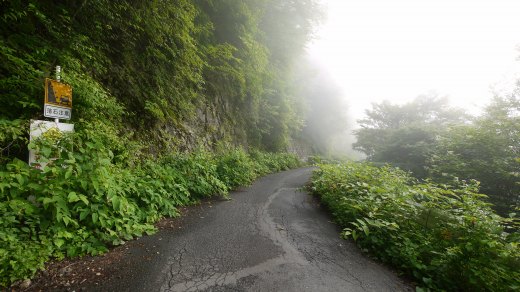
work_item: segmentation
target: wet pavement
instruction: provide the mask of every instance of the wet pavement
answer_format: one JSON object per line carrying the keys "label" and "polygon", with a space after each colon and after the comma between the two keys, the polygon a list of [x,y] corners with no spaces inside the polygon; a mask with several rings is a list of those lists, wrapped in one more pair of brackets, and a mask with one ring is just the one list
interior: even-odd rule
{"label": "wet pavement", "polygon": [[317,200],[302,189],[309,180],[312,172],[311,167],[282,172],[261,178],[251,186],[231,193],[232,200],[203,203],[197,210],[186,215],[175,229],[165,229],[152,236],[143,237],[139,241],[139,247],[127,251],[132,260],[111,273],[110,277],[94,285],[80,288],[95,291],[413,291],[412,287],[386,267],[376,263],[361,252],[353,242],[341,239],[339,235],[340,229],[332,223],[330,217],[319,204]]}

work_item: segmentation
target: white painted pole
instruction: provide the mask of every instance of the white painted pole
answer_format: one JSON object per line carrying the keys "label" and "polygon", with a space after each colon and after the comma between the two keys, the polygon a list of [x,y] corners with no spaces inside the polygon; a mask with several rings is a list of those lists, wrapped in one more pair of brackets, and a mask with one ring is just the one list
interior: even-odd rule
{"label": "white painted pole", "polygon": [[[56,76],[56,80],[59,82],[61,82],[61,66],[57,65],[55,69]],[[55,118],[55,123],[58,124],[59,124],[59,119],[57,118]]]}
{"label": "white painted pole", "polygon": [[56,80],[59,82],[61,82],[61,66],[57,65],[59,66],[56,66]]}

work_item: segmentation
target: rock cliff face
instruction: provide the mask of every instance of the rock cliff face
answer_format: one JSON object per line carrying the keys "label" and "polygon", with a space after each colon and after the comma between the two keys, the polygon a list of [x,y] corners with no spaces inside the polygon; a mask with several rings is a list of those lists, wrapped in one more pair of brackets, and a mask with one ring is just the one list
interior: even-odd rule
{"label": "rock cliff face", "polygon": [[225,101],[219,100],[212,104],[204,104],[195,109],[195,115],[189,119],[180,124],[172,123],[167,123],[160,127],[159,131],[162,135],[159,137],[162,141],[163,146],[173,150],[189,151],[199,147],[214,148],[220,143],[225,143],[233,145],[247,147],[249,145],[248,140],[243,123],[238,122],[233,119],[233,113],[229,112],[229,106]]}
{"label": "rock cliff face", "polygon": [[0,135],[0,149],[13,144],[5,160],[24,156],[26,129],[24,123],[32,119],[42,119],[43,80],[54,75],[55,65],[62,67],[62,82],[70,84],[73,89],[73,111],[71,123],[78,125],[78,132],[88,128],[116,152],[142,150],[157,156],[166,152],[190,150],[200,146],[215,148],[218,144],[237,145],[271,151],[286,151],[291,137],[297,136],[302,122],[302,106],[291,77],[294,65],[301,54],[316,22],[314,0],[298,1],[196,1],[185,0],[167,1],[111,1],[103,0],[55,3],[32,1],[8,1],[0,14],[0,34],[5,42],[0,42],[0,102],[0,130],[8,135]]}
{"label": "rock cliff face", "polygon": [[308,160],[309,156],[315,154],[310,145],[306,142],[301,139],[290,139],[287,148],[287,152],[289,152],[297,155],[301,160],[306,161]]}
{"label": "rock cliff face", "polygon": [[[254,138],[257,133],[251,132],[241,113],[235,113],[228,102],[222,99],[215,99],[212,103],[204,104],[197,108],[195,116],[181,125],[171,123],[163,126],[159,131],[162,135],[161,138],[163,147],[172,150],[190,151],[202,146],[206,148],[213,149],[222,144],[227,145],[240,146],[246,149],[250,147],[258,147]],[[286,143],[279,151],[285,151],[296,154],[300,158],[305,160],[315,152],[311,146],[304,138],[296,137],[297,138],[289,137]]]}

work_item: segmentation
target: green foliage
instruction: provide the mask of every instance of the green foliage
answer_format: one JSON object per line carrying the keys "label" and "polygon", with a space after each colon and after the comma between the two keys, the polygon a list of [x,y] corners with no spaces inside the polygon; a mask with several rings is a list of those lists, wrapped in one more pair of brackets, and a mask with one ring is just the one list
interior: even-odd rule
{"label": "green foliage", "polygon": [[314,174],[312,181],[312,190],[317,193],[331,211],[337,223],[344,228],[343,235],[354,239],[364,249],[368,250],[380,259],[393,265],[416,279],[422,287],[438,290],[465,291],[510,291],[520,289],[518,282],[520,275],[520,234],[511,230],[506,234],[505,223],[511,224],[513,219],[505,219],[495,214],[483,200],[485,196],[478,193],[478,184],[474,182],[466,183],[462,182],[456,187],[428,182],[420,183],[401,170],[388,167],[374,167],[366,164],[346,163],[335,165],[322,165]]}
{"label": "green foliage", "polygon": [[183,182],[186,186],[187,190],[197,198],[219,194],[222,195],[226,195],[229,188],[229,186],[219,179],[217,171],[217,164],[213,155],[210,152],[200,149],[190,154],[174,154],[164,158],[164,162],[176,169],[178,173],[184,180]]}
{"label": "green foliage", "polygon": [[257,151],[258,150],[251,150],[250,155],[253,161],[254,168],[257,175],[263,175],[272,172],[276,172],[286,170],[297,167],[302,166],[302,162],[293,154],[281,152],[277,153]]}
{"label": "green foliage", "polygon": [[19,119],[14,120],[0,119],[0,165],[8,161],[13,157],[16,157],[18,153],[23,153],[27,141],[26,137],[27,133],[27,129],[29,126],[27,122],[23,120]]}
{"label": "green foliage", "polygon": [[379,104],[374,104],[372,110],[367,110],[365,119],[359,121],[361,128],[355,132],[358,141],[352,145],[355,149],[365,153],[369,161],[389,163],[414,172],[416,176],[423,177],[427,176],[425,170],[430,152],[435,146],[437,137],[448,125],[461,123],[465,121],[465,115],[458,110],[449,108],[447,99],[434,96],[421,96],[409,103],[402,105],[395,105],[385,101]]}
{"label": "green foliage", "polygon": [[229,151],[219,150],[224,154],[219,155],[217,163],[217,171],[219,179],[227,185],[233,188],[250,184],[258,174],[255,169],[255,166],[253,161],[243,149],[236,149],[235,150]]}
{"label": "green foliage", "polygon": [[518,206],[520,202],[520,164],[516,161],[520,155],[520,99],[518,95],[514,95],[508,98],[496,98],[487,108],[483,116],[476,119],[475,123],[451,128],[439,137],[439,142],[429,159],[429,175],[438,181],[449,182],[456,178],[461,179],[476,179],[481,182],[483,192],[488,195],[490,200],[501,214],[506,214],[512,210],[512,206]]}
{"label": "green foliage", "polygon": [[367,118],[360,121],[363,128],[355,132],[358,140],[354,145],[355,148],[365,153],[369,161],[388,163],[413,172],[416,177],[423,178],[427,177],[436,181],[449,184],[454,181],[475,179],[481,182],[481,191],[489,196],[486,200],[494,204],[493,208],[503,216],[511,211],[520,203],[520,166],[517,161],[520,154],[520,109],[519,94],[518,90],[508,97],[496,97],[485,110],[483,115],[470,120],[458,114],[456,110],[448,108],[443,100],[433,99],[429,100],[417,99],[411,103],[400,106],[387,103],[375,104],[373,110],[367,111]]}
{"label": "green foliage", "polygon": [[[280,3],[276,1],[156,1],[148,2],[95,0],[91,1],[70,1],[60,3],[32,0],[6,2],[0,15],[2,41],[0,41],[0,100],[4,106],[0,110],[0,120],[8,122],[20,119],[25,123],[29,118],[41,118],[44,78],[51,76],[55,64],[63,67],[63,80],[74,85],[74,119],[83,118],[93,121],[100,115],[112,115],[113,111],[104,113],[102,96],[110,93],[118,103],[123,115],[127,127],[138,132],[132,139],[149,148],[153,153],[186,147],[196,148],[194,140],[204,138],[210,141],[224,137],[235,144],[244,144],[275,151],[284,150],[291,135],[300,130],[302,122],[297,113],[299,102],[291,89],[291,69],[294,59],[300,56],[318,18],[316,1]],[[7,141],[10,157],[24,158],[23,141],[14,145]],[[93,99],[80,98],[79,95],[97,97]],[[271,21],[281,16],[283,20]]]}
{"label": "green foliage", "polygon": [[296,91],[291,86],[292,69],[294,60],[302,54],[305,42],[310,38],[313,26],[320,18],[315,0],[308,1],[282,2],[269,0],[265,1],[245,1],[228,0],[224,1],[195,1],[200,8],[199,22],[202,27],[211,28],[200,36],[203,43],[209,43],[203,49],[208,61],[203,74],[207,81],[204,91],[208,104],[222,109],[226,126],[240,130],[234,132],[232,138],[236,141],[247,139],[249,145],[272,151],[280,151],[286,148],[290,136],[300,132],[302,124],[301,99],[295,98]]}
{"label": "green foliage", "polygon": [[[120,157],[127,157],[129,153],[121,153],[119,159],[109,147],[116,141],[110,132],[105,132],[95,124],[79,123],[77,132],[71,135],[65,135],[56,130],[51,130],[32,142],[31,146],[37,153],[41,169],[34,168],[19,160],[15,159],[0,168],[0,227],[0,285],[7,285],[15,280],[32,276],[50,258],[70,257],[87,254],[95,255],[107,251],[107,245],[116,245],[130,239],[154,232],[153,223],[166,216],[178,216],[177,207],[196,202],[201,198],[216,195],[226,195],[229,189],[248,184],[258,175],[298,165],[297,157],[286,154],[269,154],[256,151],[254,157],[239,149],[222,151],[218,156],[202,149],[188,154],[175,154],[155,161],[134,162],[133,166],[123,167]],[[266,165],[262,173],[256,170],[256,165]]]}

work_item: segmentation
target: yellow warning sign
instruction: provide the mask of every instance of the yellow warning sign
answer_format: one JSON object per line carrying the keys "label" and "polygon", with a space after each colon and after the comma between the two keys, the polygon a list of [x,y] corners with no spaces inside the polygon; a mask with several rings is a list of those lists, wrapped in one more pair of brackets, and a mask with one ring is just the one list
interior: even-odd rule
{"label": "yellow warning sign", "polygon": [[72,87],[69,85],[51,79],[45,78],[45,105],[53,105],[65,108],[72,109]]}

